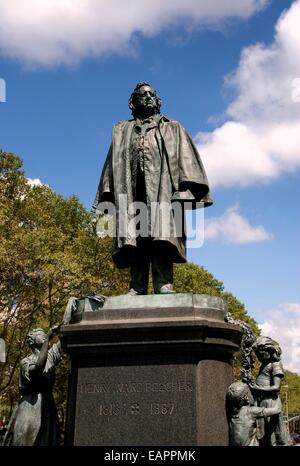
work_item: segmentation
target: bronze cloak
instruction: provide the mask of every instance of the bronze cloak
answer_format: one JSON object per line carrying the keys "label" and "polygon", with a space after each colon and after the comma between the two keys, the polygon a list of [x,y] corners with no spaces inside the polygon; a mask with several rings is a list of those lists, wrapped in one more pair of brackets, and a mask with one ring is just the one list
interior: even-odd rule
{"label": "bronze cloak", "polygon": [[[205,207],[212,205],[207,177],[199,154],[192,140],[180,123],[165,116],[160,117],[156,131],[157,150],[160,151],[165,168],[161,172],[168,175],[169,181],[161,179],[157,202],[168,201],[171,205],[172,197],[180,198],[181,194],[189,190],[194,198],[193,208],[197,207],[196,202]],[[93,207],[103,211],[101,203],[108,202],[112,203],[116,206],[115,232],[112,255],[115,263],[119,268],[129,267],[131,263],[130,257],[136,252],[136,238],[132,231],[128,231],[125,235],[121,235],[118,227],[120,219],[120,195],[127,195],[127,207],[133,202],[132,191],[132,182],[130,168],[130,145],[132,130],[136,120],[128,120],[114,125],[112,135],[112,142],[102,172]],[[170,229],[172,233],[169,238],[152,237],[156,244],[164,242],[164,247],[170,248],[170,256],[174,262],[182,263],[186,261],[185,235],[176,236],[176,227],[171,219]],[[132,215],[126,207],[122,212],[121,216],[126,218],[129,223]],[[172,190],[168,193],[165,188],[169,183]]]}

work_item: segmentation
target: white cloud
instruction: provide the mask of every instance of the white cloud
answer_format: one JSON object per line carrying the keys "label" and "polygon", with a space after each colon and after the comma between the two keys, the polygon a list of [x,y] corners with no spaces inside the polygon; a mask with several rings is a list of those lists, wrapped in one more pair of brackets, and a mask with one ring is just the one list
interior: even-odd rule
{"label": "white cloud", "polygon": [[261,329],[263,334],[272,338],[280,344],[283,353],[282,356],[284,367],[289,370],[300,374],[300,303],[286,303],[280,305],[275,309],[265,312],[266,318],[259,326]]}
{"label": "white cloud", "polygon": [[226,110],[228,121],[211,133],[199,133],[196,137],[197,146],[202,156],[210,179],[213,186],[245,186],[274,179],[283,173],[297,170],[300,166],[300,44],[300,0],[296,0],[289,9],[282,14],[277,23],[274,40],[271,45],[257,44],[243,49],[237,70],[224,80],[235,91],[236,96]]}
{"label": "white cloud", "polygon": [[27,181],[30,186],[42,186],[43,184],[40,179],[36,178],[35,179],[27,178]]}
{"label": "white cloud", "polygon": [[1,20],[0,37],[0,50],[3,55],[26,63],[46,66],[75,63],[86,57],[95,56],[100,56],[107,53],[119,53],[128,52],[132,46],[132,38],[137,32],[149,37],[158,33],[165,28],[183,23],[188,28],[199,26],[206,26],[217,28],[230,18],[246,19],[265,6],[269,0],[199,0],[91,0],[0,0],[0,16]]}
{"label": "white cloud", "polygon": [[238,206],[233,206],[228,208],[221,217],[208,218],[205,222],[205,240],[222,240],[227,243],[238,244],[243,244],[263,241],[272,239],[272,235],[266,231],[264,227],[260,225],[258,226],[252,226],[247,219],[240,214],[238,210]]}

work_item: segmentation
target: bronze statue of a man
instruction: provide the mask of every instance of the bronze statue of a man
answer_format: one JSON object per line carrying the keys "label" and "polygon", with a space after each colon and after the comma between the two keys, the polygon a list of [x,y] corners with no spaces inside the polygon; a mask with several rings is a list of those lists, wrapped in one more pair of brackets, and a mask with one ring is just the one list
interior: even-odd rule
{"label": "bronze statue of a man", "polygon": [[[184,228],[184,211],[181,217],[174,214],[174,202],[193,201],[193,208],[212,205],[207,177],[200,157],[192,140],[180,123],[160,113],[161,99],[155,90],[146,82],[140,82],[136,86],[129,100],[129,106],[132,111],[133,119],[120,122],[113,127],[111,148],[108,153],[93,206],[100,211],[104,211],[103,203],[113,203],[116,211],[116,224],[112,256],[117,268],[131,267],[131,281],[129,295],[142,295],[147,294],[150,265],[152,269],[153,287],[156,294],[174,293],[173,286],[173,263],[186,263],[186,238]],[[145,206],[148,213],[146,221],[141,217],[142,226],[138,223],[131,222],[138,209],[133,209],[132,205]],[[125,220],[131,226],[122,230],[119,225]],[[159,211],[163,205],[166,210]]]}

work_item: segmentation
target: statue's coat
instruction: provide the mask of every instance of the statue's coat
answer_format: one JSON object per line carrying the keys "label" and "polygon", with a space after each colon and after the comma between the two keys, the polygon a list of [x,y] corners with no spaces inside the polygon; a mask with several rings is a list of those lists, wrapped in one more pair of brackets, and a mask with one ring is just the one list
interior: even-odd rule
{"label": "statue's coat", "polygon": [[[212,204],[207,177],[199,154],[192,140],[180,123],[165,116],[161,116],[159,120],[155,135],[157,143],[156,150],[159,150],[162,158],[162,166],[158,189],[154,190],[158,193],[158,199],[147,199],[147,203],[154,201],[159,203],[166,202],[171,205],[172,196],[178,191],[183,192],[189,190],[194,197],[196,202],[205,207]],[[93,207],[101,210],[100,202],[112,202],[116,208],[116,233],[113,243],[113,260],[119,268],[130,267],[130,258],[134,252],[136,245],[136,238],[134,232],[129,230],[126,234],[120,234],[119,227],[120,216],[129,223],[132,216],[128,208],[133,201],[132,188],[133,182],[130,169],[130,143],[132,131],[136,120],[121,121],[113,127],[112,143],[106,159]],[[172,216],[165,216],[165,220],[168,224],[170,235],[166,237],[151,235],[154,241],[159,242],[164,241],[164,247],[169,247],[171,259],[175,262],[186,262],[185,234],[177,235],[175,222]],[[120,205],[120,195],[127,195],[127,206],[124,211]],[[154,180],[145,178],[146,185]]]}

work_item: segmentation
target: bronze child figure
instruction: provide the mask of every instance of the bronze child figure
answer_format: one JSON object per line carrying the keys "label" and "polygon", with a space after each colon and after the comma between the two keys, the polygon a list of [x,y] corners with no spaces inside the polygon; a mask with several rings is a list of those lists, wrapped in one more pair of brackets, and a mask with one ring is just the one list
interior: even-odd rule
{"label": "bronze child figure", "polygon": [[280,413],[280,406],[266,407],[262,407],[254,406],[254,402],[253,397],[248,385],[242,382],[234,382],[229,386],[227,393],[227,400],[231,413],[229,421],[230,437],[230,446],[259,446],[260,442],[259,433],[259,422],[276,415]]}
{"label": "bronze child figure", "polygon": [[41,328],[33,329],[28,335],[28,344],[33,354],[26,357],[21,361],[19,382],[21,397],[14,411],[10,420],[4,441],[4,446],[55,446],[59,445],[59,422],[57,412],[52,393],[52,389],[55,377],[55,367],[61,360],[61,351],[60,342],[53,344],[49,350],[49,342],[58,331],[59,327],[55,326],[50,329],[47,334]]}
{"label": "bronze child figure", "polygon": [[254,384],[249,384],[254,396],[256,406],[267,408],[274,408],[278,410],[278,414],[259,421],[259,431],[260,444],[268,446],[285,445],[289,443],[285,430],[282,415],[281,401],[279,395],[282,379],[284,376],[284,372],[281,360],[281,347],[269,337],[259,336],[252,347],[261,364],[258,375]]}

